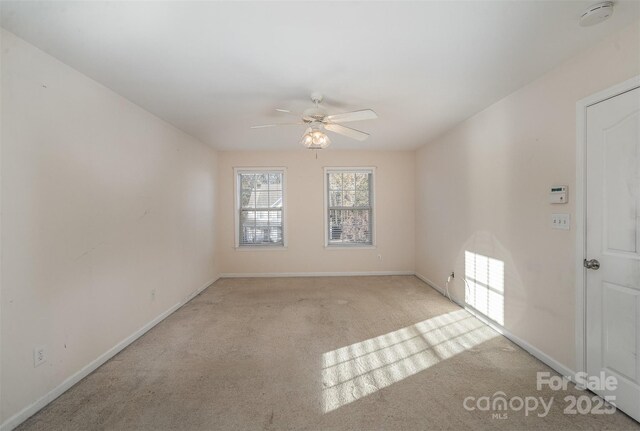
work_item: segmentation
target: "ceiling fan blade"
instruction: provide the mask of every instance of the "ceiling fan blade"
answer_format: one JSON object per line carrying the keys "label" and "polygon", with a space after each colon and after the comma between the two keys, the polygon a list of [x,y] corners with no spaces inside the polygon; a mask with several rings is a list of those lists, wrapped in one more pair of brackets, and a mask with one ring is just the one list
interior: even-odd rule
{"label": "ceiling fan blade", "polygon": [[284,126],[301,125],[306,124],[301,122],[299,123],[279,123],[263,125],[259,125],[251,126],[251,129],[270,128],[271,127]]}
{"label": "ceiling fan blade", "polygon": [[277,111],[279,113],[295,117],[299,119],[300,117],[298,114],[294,113],[289,110],[277,108],[274,110]]}
{"label": "ceiling fan blade", "polygon": [[325,129],[348,137],[360,141],[366,140],[369,136],[369,134],[358,130],[337,124],[330,123],[323,125]]}
{"label": "ceiling fan blade", "polygon": [[338,123],[356,121],[369,120],[378,118],[377,114],[371,109],[362,110],[344,113],[331,115],[325,117],[325,120],[334,123]]}

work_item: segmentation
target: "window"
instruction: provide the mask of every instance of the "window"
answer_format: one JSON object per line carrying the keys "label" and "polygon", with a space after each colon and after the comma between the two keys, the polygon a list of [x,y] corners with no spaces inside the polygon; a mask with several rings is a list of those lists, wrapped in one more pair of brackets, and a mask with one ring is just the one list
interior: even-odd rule
{"label": "window", "polygon": [[236,169],[236,219],[237,235],[236,246],[241,247],[252,246],[284,246],[284,220],[283,216],[285,195],[285,187],[284,168],[274,169]]}
{"label": "window", "polygon": [[325,240],[327,246],[373,246],[373,223],[374,219],[373,208],[373,168],[325,168],[326,207],[325,216],[326,235]]}

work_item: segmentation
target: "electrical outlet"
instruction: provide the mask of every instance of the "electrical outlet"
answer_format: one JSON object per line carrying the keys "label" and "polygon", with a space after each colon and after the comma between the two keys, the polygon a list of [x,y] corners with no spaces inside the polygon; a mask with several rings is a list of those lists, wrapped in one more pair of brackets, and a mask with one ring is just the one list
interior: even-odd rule
{"label": "electrical outlet", "polygon": [[44,346],[39,346],[34,348],[34,368],[37,367],[45,362],[46,362],[46,351]]}

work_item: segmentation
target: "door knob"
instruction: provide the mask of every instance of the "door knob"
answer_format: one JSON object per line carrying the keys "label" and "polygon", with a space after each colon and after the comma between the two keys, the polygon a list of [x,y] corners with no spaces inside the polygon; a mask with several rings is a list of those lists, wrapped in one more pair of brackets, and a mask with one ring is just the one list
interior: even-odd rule
{"label": "door knob", "polygon": [[590,260],[584,259],[583,264],[585,268],[594,270],[598,270],[600,267],[600,262],[596,259],[592,259]]}

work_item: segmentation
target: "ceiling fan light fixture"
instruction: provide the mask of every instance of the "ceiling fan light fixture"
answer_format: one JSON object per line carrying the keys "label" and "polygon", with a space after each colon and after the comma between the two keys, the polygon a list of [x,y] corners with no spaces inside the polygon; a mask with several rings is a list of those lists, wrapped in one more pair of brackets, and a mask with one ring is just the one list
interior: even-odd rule
{"label": "ceiling fan light fixture", "polygon": [[324,149],[328,147],[331,143],[331,141],[327,135],[318,129],[309,128],[303,136],[300,143],[308,149],[316,150],[320,149]]}

